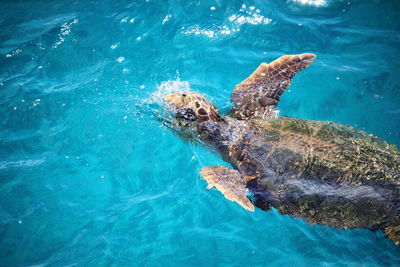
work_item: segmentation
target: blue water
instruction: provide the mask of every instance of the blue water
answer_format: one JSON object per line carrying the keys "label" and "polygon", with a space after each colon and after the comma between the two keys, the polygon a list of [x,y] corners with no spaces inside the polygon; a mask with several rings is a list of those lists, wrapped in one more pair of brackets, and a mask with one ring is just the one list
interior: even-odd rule
{"label": "blue water", "polygon": [[319,56],[312,66],[295,77],[291,87],[283,96],[279,105],[282,115],[319,120],[333,120],[363,129],[400,146],[400,26],[398,1],[337,0],[181,1],[110,1],[0,1],[0,266],[291,266],[339,265],[356,266],[400,265],[400,250],[384,238],[382,233],[365,230],[338,230],[323,226],[311,226],[301,220],[280,215],[276,211],[251,213],[225,199],[217,190],[206,191],[206,183],[197,172],[204,166],[224,163],[219,157],[206,149],[181,139],[160,124],[155,117],[162,95],[168,92],[191,88],[208,96],[224,111],[229,110],[229,97],[234,85],[243,80],[263,61],[267,62],[285,54],[311,52]]}

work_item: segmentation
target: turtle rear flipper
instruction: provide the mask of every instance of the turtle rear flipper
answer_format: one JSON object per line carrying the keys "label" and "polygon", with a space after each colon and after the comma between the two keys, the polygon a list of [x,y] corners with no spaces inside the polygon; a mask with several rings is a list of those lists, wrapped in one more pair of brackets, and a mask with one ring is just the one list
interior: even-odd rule
{"label": "turtle rear flipper", "polygon": [[400,226],[389,226],[385,228],[384,227],[384,231],[387,235],[386,237],[392,241],[395,245],[400,246]]}
{"label": "turtle rear flipper", "polygon": [[262,63],[250,76],[235,87],[231,97],[231,101],[234,105],[230,113],[238,119],[265,118],[274,118],[277,113],[276,107],[280,99],[280,95],[289,87],[292,79],[296,74],[310,65],[316,57],[314,54],[305,53],[307,54],[289,55],[283,56],[268,64]]}
{"label": "turtle rear flipper", "polygon": [[212,166],[205,166],[200,172],[201,175],[208,183],[207,189],[210,189],[214,187],[220,191],[227,199],[231,201],[236,202],[244,208],[251,211],[254,211],[254,206],[247,196],[249,191],[246,187],[246,183],[238,171],[228,167],[220,166],[210,167]]}

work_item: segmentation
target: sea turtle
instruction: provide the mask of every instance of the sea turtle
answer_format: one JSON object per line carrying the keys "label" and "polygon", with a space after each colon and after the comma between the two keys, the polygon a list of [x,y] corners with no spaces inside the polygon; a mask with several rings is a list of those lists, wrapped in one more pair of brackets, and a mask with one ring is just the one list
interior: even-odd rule
{"label": "sea turtle", "polygon": [[235,87],[231,97],[233,106],[228,115],[222,116],[216,106],[198,93],[190,91],[177,93],[166,96],[164,100],[172,111],[174,125],[188,135],[216,149],[232,167],[218,166],[206,166],[199,173],[208,183],[208,189],[216,188],[228,199],[237,203],[247,210],[254,211],[255,206],[268,211],[272,206],[282,214],[301,218],[311,224],[320,224],[340,228],[367,228],[373,230],[382,230],[396,245],[400,245],[400,152],[396,147],[370,134],[336,122],[307,120],[289,117],[277,117],[277,106],[280,96],[289,85],[295,74],[309,66],[316,57],[313,53],[293,55],[285,55],[268,64],[263,63],[246,79]]}

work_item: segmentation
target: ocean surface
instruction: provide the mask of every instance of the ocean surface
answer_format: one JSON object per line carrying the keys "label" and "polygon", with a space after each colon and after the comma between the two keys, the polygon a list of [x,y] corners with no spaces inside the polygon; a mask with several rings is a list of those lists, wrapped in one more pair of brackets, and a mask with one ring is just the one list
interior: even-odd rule
{"label": "ocean surface", "polygon": [[280,114],[315,120],[331,120],[350,125],[374,134],[393,144],[400,145],[400,1],[391,0],[283,0],[233,1],[223,0],[201,1],[112,0],[94,1],[5,0],[0,2],[0,266],[331,266],[400,266],[400,249],[384,238],[384,234],[365,230],[339,230],[324,226],[311,226],[302,220],[283,216],[275,211],[252,213],[227,200],[216,190],[206,191],[207,183],[198,175],[202,166],[225,164],[216,153],[177,137],[155,118],[162,107],[162,96],[170,92],[190,89],[206,95],[224,112],[229,111],[232,88],[244,79],[262,62],[268,62],[282,55],[309,52],[317,54],[318,58],[308,69],[298,74],[279,103]]}

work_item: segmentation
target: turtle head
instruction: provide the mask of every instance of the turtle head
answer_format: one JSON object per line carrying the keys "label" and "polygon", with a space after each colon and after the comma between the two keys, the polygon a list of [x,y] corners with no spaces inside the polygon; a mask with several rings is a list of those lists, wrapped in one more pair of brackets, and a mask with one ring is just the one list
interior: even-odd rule
{"label": "turtle head", "polygon": [[165,97],[164,100],[172,109],[172,111],[180,126],[185,126],[189,127],[194,125],[200,123],[211,121],[219,121],[221,118],[220,114],[216,106],[205,98],[205,97],[195,92],[178,92]]}

